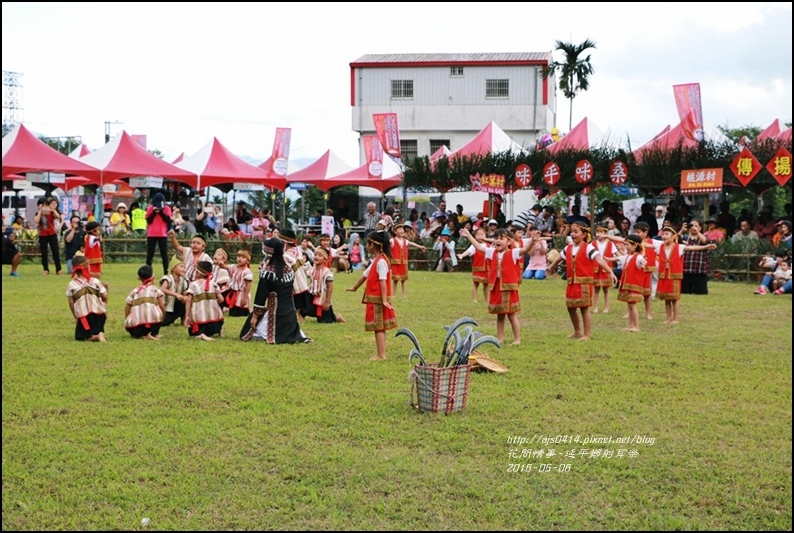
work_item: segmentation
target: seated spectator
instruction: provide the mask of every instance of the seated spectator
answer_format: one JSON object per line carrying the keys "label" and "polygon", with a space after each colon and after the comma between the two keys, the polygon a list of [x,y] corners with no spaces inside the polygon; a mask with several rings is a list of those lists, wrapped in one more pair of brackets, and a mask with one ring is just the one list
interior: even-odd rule
{"label": "seated spectator", "polygon": [[254,211],[254,217],[252,223],[253,230],[252,233],[252,237],[259,240],[264,240],[264,236],[268,229],[270,225],[270,221],[265,217],[264,211]]}
{"label": "seated spectator", "polygon": [[350,236],[348,244],[348,260],[350,264],[350,268],[353,270],[364,270],[369,264],[366,254],[366,251],[359,234],[354,232]]}
{"label": "seated spectator", "polygon": [[248,238],[252,237],[254,231],[253,222],[253,217],[251,214],[247,214],[244,219],[244,224],[238,224],[238,229],[244,238]]}
{"label": "seated spectator", "polygon": [[706,231],[703,233],[709,241],[716,243],[716,242],[720,242],[725,239],[725,233],[718,227],[716,218],[709,218],[706,222]]}
{"label": "seated spectator", "polygon": [[131,231],[131,222],[129,214],[127,212],[127,207],[125,203],[121,202],[117,205],[116,211],[110,216],[109,222],[111,227],[111,232],[116,235],[125,235]]}
{"label": "seated spectator", "polygon": [[778,233],[773,238],[773,243],[776,248],[783,248],[790,251],[792,248],[792,223],[788,220],[782,220],[777,223]]}
{"label": "seated spectator", "polygon": [[772,216],[772,210],[771,206],[765,206],[759,214],[753,229],[760,239],[767,239],[771,244],[775,235],[778,231],[774,218]]}
{"label": "seated spectator", "polygon": [[[764,256],[759,262],[758,266],[766,272],[758,288],[753,294],[766,295],[775,290],[773,283],[775,278],[774,274],[779,268],[782,262],[790,263],[789,252],[785,249],[781,248],[775,251],[774,257],[770,256]],[[791,286],[789,281],[788,290],[784,292],[791,292]]]}
{"label": "seated spectator", "polygon": [[788,292],[791,292],[792,276],[788,261],[784,260],[779,262],[777,268],[774,273],[774,278],[772,282],[774,291],[773,294],[778,295],[785,293],[786,286],[788,286]]}
{"label": "seated spectator", "polygon": [[17,268],[22,257],[22,255],[16,243],[16,236],[14,230],[10,227],[4,228],[2,251],[2,264],[5,265],[7,264],[11,266],[10,276],[18,277],[19,275]]}
{"label": "seated spectator", "polygon": [[731,242],[734,244],[740,244],[747,249],[752,249],[758,242],[759,238],[756,232],[751,229],[750,221],[746,219],[741,219],[739,223],[739,229],[731,238]]}
{"label": "seated spectator", "polygon": [[438,262],[435,270],[438,272],[446,272],[444,271],[454,272],[457,265],[457,256],[455,252],[455,246],[453,241],[452,243],[452,233],[446,226],[441,232],[436,241],[433,247],[433,249],[439,252]]}
{"label": "seated spectator", "polygon": [[224,225],[221,230],[221,234],[224,238],[231,239],[238,239],[242,237],[242,234],[238,225],[234,217],[230,217]]}

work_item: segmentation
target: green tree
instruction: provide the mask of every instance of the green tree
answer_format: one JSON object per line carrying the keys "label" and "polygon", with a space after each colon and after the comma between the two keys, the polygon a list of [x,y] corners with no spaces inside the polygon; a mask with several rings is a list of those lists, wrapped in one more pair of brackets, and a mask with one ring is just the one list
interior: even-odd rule
{"label": "green tree", "polygon": [[737,143],[745,136],[751,141],[757,137],[763,130],[762,128],[754,125],[746,125],[739,128],[730,128],[727,126],[718,125],[717,129],[733,142]]}
{"label": "green tree", "polygon": [[545,79],[555,73],[559,76],[559,87],[563,93],[570,101],[569,132],[572,127],[572,107],[573,99],[579,91],[586,91],[589,87],[589,76],[594,73],[590,54],[581,57],[586,50],[596,48],[596,42],[588,39],[577,45],[556,40],[555,50],[563,52],[565,58],[563,62],[553,61],[542,70],[542,77]]}

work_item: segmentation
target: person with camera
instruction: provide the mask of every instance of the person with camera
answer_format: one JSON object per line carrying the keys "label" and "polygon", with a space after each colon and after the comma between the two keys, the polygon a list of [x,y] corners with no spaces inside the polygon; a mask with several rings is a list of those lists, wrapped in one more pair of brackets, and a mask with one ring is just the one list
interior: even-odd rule
{"label": "person with camera", "polygon": [[152,266],[155,251],[155,247],[159,247],[160,253],[163,263],[164,275],[168,275],[168,267],[169,263],[168,254],[168,235],[169,227],[172,223],[171,214],[172,216],[171,208],[165,204],[165,199],[163,194],[159,192],[153,196],[153,203],[147,207],[146,213],[147,229],[147,255],[146,264]]}
{"label": "person with camera", "polygon": [[72,275],[72,262],[75,255],[84,247],[85,233],[80,217],[73,214],[70,218],[69,226],[64,235],[64,256],[66,261],[67,273]]}
{"label": "person with camera", "polygon": [[52,198],[46,199],[41,197],[37,202],[38,209],[35,217],[35,221],[38,226],[38,232],[39,244],[44,275],[49,275],[48,247],[51,249],[57,275],[62,275],[62,270],[60,256],[59,243],[56,224],[62,220],[62,217],[58,211],[51,206],[56,200]]}

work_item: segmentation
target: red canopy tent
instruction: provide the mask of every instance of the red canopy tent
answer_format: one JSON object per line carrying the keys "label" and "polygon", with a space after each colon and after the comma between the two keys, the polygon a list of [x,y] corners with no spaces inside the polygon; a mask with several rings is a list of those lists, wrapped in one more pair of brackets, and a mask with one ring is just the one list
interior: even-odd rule
{"label": "red canopy tent", "polygon": [[92,176],[84,175],[96,184],[103,185],[117,179],[144,176],[158,176],[182,182],[194,188],[196,187],[197,177],[195,173],[184,170],[158,158],[147,151],[126,132],[122,131],[121,133],[101,148],[82,157],[80,161],[100,169],[100,174],[96,180]]}
{"label": "red canopy tent", "polygon": [[382,194],[390,189],[401,185],[403,178],[400,168],[388,155],[384,155],[383,168],[383,172],[380,178],[370,178],[367,164],[339,175],[328,178],[324,183],[327,187],[325,190],[329,190],[336,187],[347,186],[359,186],[370,187],[377,190]]}
{"label": "red canopy tent", "polygon": [[[447,157],[452,158],[456,156],[466,156],[476,154],[482,155],[507,151],[517,153],[523,151],[522,147],[506,134],[495,122],[491,121],[473,138],[461,147],[447,154]],[[431,158],[436,155],[439,151],[437,150]]]}
{"label": "red canopy tent", "polygon": [[14,174],[30,172],[44,171],[57,172],[75,175],[81,175],[98,179],[101,171],[90,165],[90,163],[78,161],[63,154],[54,149],[36,137],[25,126],[20,124],[2,139],[2,176],[3,180]]}
{"label": "red canopy tent", "polygon": [[753,142],[762,142],[769,139],[773,139],[777,137],[781,132],[781,128],[779,119],[775,119],[772,123],[755,138]]}
{"label": "red canopy tent", "polygon": [[679,146],[688,147],[698,147],[698,142],[688,138],[681,123],[680,123],[665,133],[664,132],[656,136],[652,140],[636,149],[632,152],[637,162],[640,162],[645,154],[651,151],[669,151]]}
{"label": "red canopy tent", "polygon": [[791,126],[776,136],[776,139],[778,139],[782,141],[786,141],[791,142],[792,138],[792,130]]}
{"label": "red canopy tent", "polygon": [[588,118],[584,118],[581,122],[574,127],[570,132],[560,139],[545,148],[550,153],[555,154],[563,150],[588,150],[603,138],[603,134]]}
{"label": "red canopy tent", "polygon": [[176,164],[178,168],[198,175],[196,189],[204,187],[227,183],[241,182],[261,184],[269,188],[284,189],[286,182],[285,178],[273,178],[263,169],[247,163],[232,153],[219,142],[217,138],[213,139],[194,155],[183,159]]}
{"label": "red canopy tent", "polygon": [[329,150],[316,161],[303,169],[287,175],[286,179],[287,183],[305,183],[316,186],[321,190],[325,192],[331,188],[327,183],[328,178],[340,175],[353,169],[330,150]]}

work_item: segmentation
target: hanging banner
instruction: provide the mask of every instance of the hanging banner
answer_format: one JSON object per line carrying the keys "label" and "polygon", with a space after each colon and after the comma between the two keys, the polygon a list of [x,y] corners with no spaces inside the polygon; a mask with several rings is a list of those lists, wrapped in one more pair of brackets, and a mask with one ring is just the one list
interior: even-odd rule
{"label": "hanging banner", "polygon": [[272,165],[272,169],[275,174],[279,176],[283,176],[287,175],[290,148],[291,138],[291,128],[277,128],[271,157]]}
{"label": "hanging banner", "polygon": [[543,173],[543,181],[548,185],[555,185],[559,181],[560,175],[560,169],[558,165],[553,162],[549,162],[544,166]]}
{"label": "hanging banner", "polygon": [[757,159],[746,146],[734,159],[729,166],[731,170],[743,186],[747,186],[761,170],[763,167]]}
{"label": "hanging banner", "polygon": [[791,153],[785,148],[780,148],[766,166],[766,168],[769,172],[782,187],[791,179]]}
{"label": "hanging banner", "polygon": [[621,186],[627,180],[628,176],[628,168],[625,162],[618,160],[613,160],[609,166],[609,176],[610,180],[613,184],[617,186]]}
{"label": "hanging banner", "polygon": [[328,235],[329,237],[333,238],[335,230],[335,222],[333,216],[327,216],[323,215],[321,218],[321,232]]}
{"label": "hanging banner", "polygon": [[496,174],[483,174],[477,173],[473,175],[470,175],[471,187],[471,191],[476,192],[485,192],[493,194],[503,194],[505,189],[505,176]]}
{"label": "hanging banner", "polygon": [[723,181],[723,168],[707,168],[705,169],[695,169],[682,171],[680,189],[681,194],[705,194],[721,192]]}
{"label": "hanging banner", "polygon": [[589,183],[593,176],[594,170],[592,164],[587,160],[581,160],[576,164],[575,169],[575,177],[578,182],[582,184]]}
{"label": "hanging banner", "polygon": [[362,137],[366,159],[368,175],[369,179],[381,179],[383,172],[383,152],[381,144],[377,136],[375,135],[367,135]]}
{"label": "hanging banner", "polygon": [[702,115],[701,96],[699,83],[690,83],[686,84],[674,85],[673,88],[676,104],[683,129],[687,137],[692,140],[699,142],[704,141],[703,119]]}
{"label": "hanging banner", "polygon": [[383,147],[386,153],[396,158],[401,158],[401,152],[399,131],[397,117],[397,113],[381,113],[379,114],[373,114],[373,119],[377,136],[380,140]]}
{"label": "hanging banner", "polygon": [[519,188],[529,187],[532,179],[532,174],[531,170],[529,166],[525,164],[521,164],[516,167],[515,174],[515,181]]}

